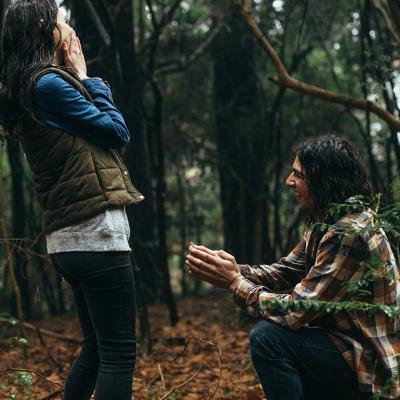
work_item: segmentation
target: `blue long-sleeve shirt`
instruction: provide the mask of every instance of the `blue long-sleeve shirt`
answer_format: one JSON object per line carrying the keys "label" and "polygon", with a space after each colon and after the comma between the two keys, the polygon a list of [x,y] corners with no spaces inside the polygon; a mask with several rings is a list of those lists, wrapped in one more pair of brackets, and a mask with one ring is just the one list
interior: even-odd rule
{"label": "blue long-sleeve shirt", "polygon": [[114,104],[110,88],[99,78],[89,78],[81,81],[92,97],[93,103],[89,101],[69,83],[56,73],[49,73],[42,76],[36,84],[33,90],[33,101],[35,114],[41,121],[52,127],[64,130],[69,133],[106,148],[118,148],[130,141],[130,133],[121,114]]}

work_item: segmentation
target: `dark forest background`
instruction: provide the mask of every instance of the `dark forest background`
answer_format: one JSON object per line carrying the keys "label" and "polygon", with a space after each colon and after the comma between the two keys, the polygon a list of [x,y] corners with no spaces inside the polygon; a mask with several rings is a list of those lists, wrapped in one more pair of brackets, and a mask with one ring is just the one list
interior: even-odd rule
{"label": "dark forest background", "polygon": [[[376,191],[389,203],[398,197],[398,174],[400,163],[399,105],[400,87],[400,2],[396,0],[277,0],[273,1],[195,0],[66,0],[62,2],[83,44],[90,76],[100,76],[111,84],[116,105],[122,110],[132,134],[132,142],[122,151],[135,184],[146,197],[146,201],[128,209],[131,226],[141,337],[148,338],[150,329],[146,306],[156,303],[167,304],[172,325],[179,319],[176,296],[193,296],[204,290],[204,285],[188,277],[184,267],[185,252],[190,241],[232,252],[240,263],[268,263],[289,251],[301,234],[303,223],[294,200],[283,184],[293,161],[293,146],[308,137],[331,131],[339,132],[353,141],[363,156]],[[23,320],[38,320],[66,313],[72,308],[69,292],[53,270],[45,253],[45,242],[41,230],[41,211],[36,199],[29,169],[19,145],[7,139],[0,152],[0,311]],[[0,0],[2,16],[9,2]],[[256,33],[263,35],[259,44]]]}

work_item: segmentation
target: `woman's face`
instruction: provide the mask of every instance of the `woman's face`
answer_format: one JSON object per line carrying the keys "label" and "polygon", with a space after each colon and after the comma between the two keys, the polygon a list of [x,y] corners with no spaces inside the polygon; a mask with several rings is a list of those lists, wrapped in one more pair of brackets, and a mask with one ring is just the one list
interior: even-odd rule
{"label": "woman's face", "polygon": [[65,12],[60,9],[58,10],[57,21],[57,26],[54,30],[54,41],[56,45],[57,49],[61,47],[62,42],[66,41],[69,43],[71,39],[75,34],[75,32],[67,22]]}

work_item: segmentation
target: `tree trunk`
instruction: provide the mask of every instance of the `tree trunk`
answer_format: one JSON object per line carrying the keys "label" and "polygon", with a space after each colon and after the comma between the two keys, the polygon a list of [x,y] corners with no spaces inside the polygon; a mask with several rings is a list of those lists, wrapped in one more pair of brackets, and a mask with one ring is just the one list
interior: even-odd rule
{"label": "tree trunk", "polygon": [[[83,44],[87,49],[88,59],[96,59],[99,54],[107,54],[107,57],[101,57],[101,62],[96,62],[88,68],[91,75],[98,75],[109,81],[113,90],[113,95],[116,103],[123,115],[131,134],[131,142],[122,154],[135,184],[147,199],[139,205],[128,207],[127,212],[131,228],[131,236],[130,243],[134,253],[133,264],[137,291],[136,296],[142,335],[142,340],[147,339],[148,351],[151,346],[151,338],[144,338],[143,335],[150,334],[149,323],[146,306],[150,301],[154,301],[158,294],[157,287],[158,281],[157,277],[154,244],[156,240],[151,184],[148,151],[144,134],[142,106],[143,96],[142,75],[136,59],[133,20],[133,6],[131,1],[123,3],[119,11],[117,19],[111,19],[109,8],[117,5],[118,0],[109,1],[106,6],[102,0],[96,0],[96,5],[103,20],[107,20],[106,26],[111,38],[112,54],[101,48],[101,44],[95,41],[93,22],[81,0],[74,0],[75,17],[77,24],[77,28],[87,35],[81,39]],[[113,72],[121,73],[121,77]],[[121,72],[118,65],[122,66]]]}
{"label": "tree trunk", "polygon": [[166,195],[164,148],[162,141],[162,96],[159,88],[156,82],[152,80],[151,84],[153,96],[153,110],[152,121],[149,127],[149,134],[154,138],[155,144],[154,148],[155,154],[155,163],[156,195],[157,225],[158,236],[159,256],[159,262],[162,279],[162,292],[170,312],[171,325],[175,325],[178,321],[178,314],[171,286],[168,262],[167,232],[166,221],[165,193]]}
{"label": "tree trunk", "polygon": [[176,173],[177,195],[177,199],[179,214],[179,232],[181,249],[180,250],[180,261],[179,261],[181,273],[181,287],[183,296],[187,296],[188,294],[187,270],[185,265],[186,253],[188,244],[187,241],[187,226],[186,203],[186,186],[182,169],[181,164],[181,160],[178,158],[176,161]]}
{"label": "tree trunk", "polygon": [[[156,197],[156,201],[153,200],[151,184],[151,175],[149,163],[149,152],[145,135],[143,109],[143,78],[135,50],[135,39],[133,23],[134,19],[132,1],[125,5],[118,19],[115,23],[121,60],[123,86],[119,96],[119,102],[128,125],[133,135],[132,141],[126,153],[126,160],[135,182],[138,187],[144,194],[146,199],[142,204],[128,209],[128,214],[134,228],[133,241],[140,270],[139,277],[143,280],[144,290],[153,298],[158,293],[157,289],[161,286],[161,293],[169,307],[171,323],[177,323],[177,311],[170,284],[167,259],[165,213],[163,196],[164,191],[162,181],[164,175],[163,166],[163,154],[157,148],[158,163],[161,167],[161,178],[158,182]],[[160,147],[161,133],[162,103],[154,105],[159,108],[154,118],[159,119],[155,126],[156,144]],[[157,278],[156,265],[160,265],[161,285]],[[160,252],[156,251],[155,245],[158,241]],[[156,227],[154,215],[158,215]],[[153,205],[157,206],[156,213]]]}
{"label": "tree trunk", "polygon": [[[25,210],[23,184],[23,169],[20,154],[20,148],[19,143],[10,138],[7,143],[7,149],[9,162],[11,171],[12,183],[12,237],[20,239],[25,237],[26,216]],[[31,318],[31,297],[28,283],[27,266],[27,258],[24,253],[14,250],[14,261],[15,277],[21,293],[22,305],[26,320]],[[15,299],[13,299],[13,310],[16,311]]]}
{"label": "tree trunk", "polygon": [[[264,143],[264,116],[256,73],[254,51],[254,38],[234,6],[229,1],[226,10],[226,22],[228,29],[220,32],[216,40],[213,53],[214,63],[214,90],[215,112],[221,193],[221,199],[223,211],[225,248],[234,254],[240,262],[259,262],[268,243],[263,227],[263,219],[265,199],[264,171],[260,171],[263,157]],[[255,253],[256,243],[261,243],[260,249]]]}

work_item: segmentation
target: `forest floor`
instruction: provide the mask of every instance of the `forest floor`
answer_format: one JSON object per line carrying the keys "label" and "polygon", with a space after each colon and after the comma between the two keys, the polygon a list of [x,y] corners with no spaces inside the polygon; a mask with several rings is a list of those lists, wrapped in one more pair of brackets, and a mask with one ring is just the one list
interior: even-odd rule
{"label": "forest floor", "polygon": [[[248,335],[251,325],[239,326],[239,314],[230,297],[220,293],[214,293],[206,296],[183,299],[177,302],[180,320],[174,328],[169,325],[169,315],[165,306],[158,305],[149,308],[153,341],[153,350],[151,354],[144,354],[139,347],[133,386],[135,400],[203,400],[212,399],[239,400],[260,400],[264,398],[257,378],[250,361],[248,345]],[[80,345],[63,340],[43,336],[48,352],[35,333],[31,332],[27,335],[28,343],[25,349],[25,356],[19,346],[0,349],[0,399],[30,399],[34,400],[61,399],[60,388],[56,383],[62,384],[72,361],[79,353]],[[46,320],[39,324],[41,328],[45,328],[66,335],[79,337],[78,320],[64,317]],[[1,372],[10,368],[35,371],[54,383],[49,382],[34,373],[30,384],[30,373],[23,374],[13,371]]]}

